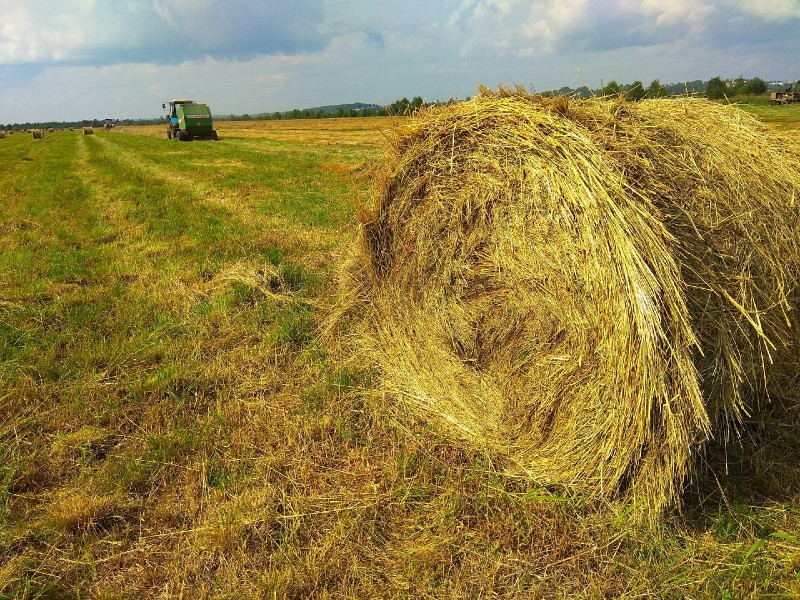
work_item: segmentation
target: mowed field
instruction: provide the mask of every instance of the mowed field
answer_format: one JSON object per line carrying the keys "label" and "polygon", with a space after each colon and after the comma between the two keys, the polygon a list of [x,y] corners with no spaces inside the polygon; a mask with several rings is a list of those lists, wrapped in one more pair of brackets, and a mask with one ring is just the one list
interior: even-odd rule
{"label": "mowed field", "polygon": [[[320,333],[336,300],[336,272],[355,236],[358,206],[367,201],[395,118],[218,123],[220,142],[171,142],[160,126],[103,131],[46,133],[42,141],[17,133],[0,142],[0,598],[469,598],[602,597],[747,598],[800,596],[800,425],[775,405],[753,417],[738,440],[708,448],[685,495],[683,509],[652,527],[628,522],[629,506],[597,505],[557,487],[541,487],[500,473],[489,456],[406,414],[402,405],[378,392],[371,364],[354,363],[338,351],[338,341]],[[749,108],[777,127],[798,134],[800,106]]]}

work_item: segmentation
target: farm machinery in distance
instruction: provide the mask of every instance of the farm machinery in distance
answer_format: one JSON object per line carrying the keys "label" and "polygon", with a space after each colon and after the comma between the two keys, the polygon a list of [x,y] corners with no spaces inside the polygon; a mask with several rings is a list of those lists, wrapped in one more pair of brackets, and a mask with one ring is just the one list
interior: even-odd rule
{"label": "farm machinery in distance", "polygon": [[782,105],[800,102],[800,80],[788,81],[788,86],[785,90],[779,91],[771,92],[770,97],[770,105]]}

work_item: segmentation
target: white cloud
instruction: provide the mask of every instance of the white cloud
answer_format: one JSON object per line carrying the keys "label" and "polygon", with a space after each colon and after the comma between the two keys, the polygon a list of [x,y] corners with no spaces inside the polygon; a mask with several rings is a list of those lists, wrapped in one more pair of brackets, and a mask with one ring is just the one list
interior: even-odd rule
{"label": "white cloud", "polygon": [[7,62],[33,61],[38,59],[40,55],[39,45],[34,24],[34,16],[29,12],[29,7],[21,3],[15,3],[8,0],[0,5],[3,13],[2,22],[0,26],[0,61]]}
{"label": "white cloud", "polygon": [[800,38],[797,34],[800,0],[464,0],[387,2],[376,0],[25,0],[0,0],[0,118],[18,122],[114,115],[122,118],[157,117],[164,98],[187,95],[207,102],[220,114],[282,110],[351,101],[390,102],[402,96],[442,99],[473,94],[478,83],[492,85],[520,82],[543,90],[616,80],[621,83],[658,78],[665,82],[744,74],[770,79],[796,76],[794,58],[800,54]]}
{"label": "white cloud", "polygon": [[659,26],[670,26],[684,24],[696,29],[704,27],[707,18],[716,10],[709,0],[621,0],[621,7],[635,12],[647,18],[652,25]]}
{"label": "white cloud", "polygon": [[489,34],[496,26],[503,26],[509,17],[520,14],[528,3],[521,0],[460,0],[457,6],[450,14],[445,23],[446,27],[461,29],[476,27],[486,27]]}
{"label": "white cloud", "polygon": [[800,0],[740,0],[736,3],[745,12],[760,17],[765,20],[773,22],[780,21],[792,18],[800,18]]}
{"label": "white cloud", "polygon": [[536,41],[543,50],[552,51],[562,40],[583,23],[588,5],[588,0],[546,0],[544,1],[534,2],[529,10],[527,20],[521,24],[521,32],[525,38]]}
{"label": "white cloud", "polygon": [[244,57],[281,52],[300,52],[319,48],[325,41],[318,31],[324,16],[322,0],[159,0],[33,0],[0,0],[0,64],[79,62],[90,64],[137,61],[173,62],[207,55]]}
{"label": "white cloud", "polygon": [[451,31],[454,44],[460,49],[459,54],[464,57],[481,55],[487,52],[495,56],[532,55],[546,53],[552,50],[583,21],[590,0],[536,0],[532,2],[524,0],[461,0],[445,21],[445,28]]}

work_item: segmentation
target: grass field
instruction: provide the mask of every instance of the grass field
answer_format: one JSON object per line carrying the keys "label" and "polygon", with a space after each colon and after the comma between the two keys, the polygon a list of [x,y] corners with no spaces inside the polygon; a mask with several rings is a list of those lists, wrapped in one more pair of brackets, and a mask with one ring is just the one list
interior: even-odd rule
{"label": "grass field", "polygon": [[[388,597],[399,598],[588,597],[747,598],[800,596],[800,427],[776,405],[752,418],[739,441],[709,448],[686,494],[683,510],[656,527],[633,526],[626,506],[598,506],[558,488],[536,486],[498,473],[489,457],[406,415],[401,407],[376,392],[369,366],[344,362],[317,331],[335,297],[335,269],[355,234],[355,208],[366,199],[391,119],[219,123],[220,142],[167,142],[160,127],[111,131],[46,133],[41,141],[20,133],[0,140],[0,522],[0,598],[177,598]],[[799,107],[750,108],[781,129],[798,131]]]}
{"label": "grass field", "polygon": [[793,104],[781,106],[770,106],[766,95],[757,97],[747,96],[739,98],[735,97],[731,100],[745,111],[755,115],[765,122],[769,124],[777,130],[782,131],[800,137],[800,104]]}

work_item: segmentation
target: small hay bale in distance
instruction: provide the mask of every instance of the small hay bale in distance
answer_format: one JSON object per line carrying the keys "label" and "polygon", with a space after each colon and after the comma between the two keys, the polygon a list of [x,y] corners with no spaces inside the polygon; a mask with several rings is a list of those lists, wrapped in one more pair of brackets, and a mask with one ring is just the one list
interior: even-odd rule
{"label": "small hay bale in distance", "polygon": [[86,135],[91,135],[94,133],[92,127],[84,127],[83,130],[83,134]]}
{"label": "small hay bale in distance", "polygon": [[505,470],[542,483],[564,485],[593,499],[635,501],[649,517],[675,504],[693,465],[693,454],[708,438],[739,422],[765,395],[785,392],[783,376],[798,359],[798,346],[788,331],[797,330],[798,212],[792,202],[800,198],[800,153],[796,142],[780,139],[740,110],[697,99],[644,101],[547,99],[519,92],[482,90],[472,101],[425,110],[418,119],[399,128],[372,207],[363,211],[358,241],[341,274],[342,303],[332,322],[355,327],[356,351],[379,368],[385,389],[420,417],[451,429],[473,446],[489,450]]}
{"label": "small hay bale in distance", "polygon": [[38,129],[34,129],[36,130],[32,130],[32,138],[35,139],[41,139],[45,136],[44,135],[43,131]]}
{"label": "small hay bale in distance", "polygon": [[55,128],[51,128],[53,127],[47,129],[48,132],[55,132]]}

